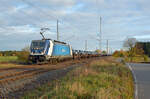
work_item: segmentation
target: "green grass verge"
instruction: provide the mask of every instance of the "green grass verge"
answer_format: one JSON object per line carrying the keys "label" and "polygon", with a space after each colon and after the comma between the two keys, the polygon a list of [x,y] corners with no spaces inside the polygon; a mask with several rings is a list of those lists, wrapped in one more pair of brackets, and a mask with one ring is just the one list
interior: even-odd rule
{"label": "green grass verge", "polygon": [[[132,59],[129,57],[124,58],[126,62],[138,62],[136,63],[146,62],[150,62],[150,58],[147,56],[141,57],[143,56],[136,56],[138,57],[133,57]],[[133,61],[131,61],[131,60],[132,60]]]}
{"label": "green grass verge", "polygon": [[16,56],[0,56],[0,62],[13,62],[18,60],[18,57]]}
{"label": "green grass verge", "polygon": [[21,62],[19,61],[17,56],[0,56],[0,69],[8,68],[19,67],[19,63],[18,65],[13,63],[14,62]]}
{"label": "green grass verge", "polygon": [[49,99],[133,99],[134,88],[132,75],[130,71],[127,67],[122,64],[116,62],[111,59],[107,59],[105,60],[95,61],[90,64],[87,66],[81,67],[74,70],[69,73],[68,74],[67,76],[59,80],[52,82],[54,83],[49,83],[42,86],[40,86],[35,90],[31,92],[26,93],[24,97],[21,98],[24,99]]}

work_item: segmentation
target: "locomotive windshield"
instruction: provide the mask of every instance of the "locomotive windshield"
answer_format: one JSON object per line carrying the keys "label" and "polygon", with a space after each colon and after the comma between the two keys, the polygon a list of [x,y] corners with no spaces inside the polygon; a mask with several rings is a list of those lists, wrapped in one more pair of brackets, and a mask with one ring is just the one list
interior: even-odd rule
{"label": "locomotive windshield", "polygon": [[45,41],[33,41],[31,45],[31,48],[36,48],[43,49],[45,46]]}

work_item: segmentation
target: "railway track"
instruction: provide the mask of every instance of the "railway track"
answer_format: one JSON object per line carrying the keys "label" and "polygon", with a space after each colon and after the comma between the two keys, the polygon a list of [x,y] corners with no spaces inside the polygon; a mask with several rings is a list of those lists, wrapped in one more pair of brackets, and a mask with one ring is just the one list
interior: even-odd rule
{"label": "railway track", "polygon": [[[25,65],[21,67],[22,66],[13,68],[0,69],[0,71],[1,73],[3,72],[7,72],[3,74],[1,74],[0,73],[0,84],[5,82],[6,80],[6,82],[10,80],[14,81],[15,79],[17,80],[22,77],[22,78],[27,77],[29,77],[26,75],[32,75],[30,76],[34,75],[49,71],[53,69],[58,69],[59,67],[57,68],[54,64],[50,64],[46,63],[48,64],[41,64],[35,65],[35,64],[27,66]],[[67,64],[67,65],[71,65],[77,63],[75,64],[82,63],[82,61],[86,60],[84,59],[80,60],[72,61],[68,61],[71,63]],[[69,62],[63,62],[61,63],[56,64],[59,65],[64,65],[65,64]],[[15,70],[17,71],[12,71]]]}
{"label": "railway track", "polygon": [[7,74],[9,75],[4,75],[0,76],[0,97],[5,95],[11,92],[17,91],[18,89],[23,88],[24,88],[25,85],[30,83],[36,79],[35,76],[36,76],[49,71],[49,69],[32,69],[34,70],[29,70],[21,71],[13,73]]}
{"label": "railway track", "polygon": [[[58,69],[59,67],[54,66],[56,65],[46,64],[40,64],[36,65],[35,64],[27,66],[26,65],[21,67],[20,65],[20,67],[12,68],[4,69],[0,69],[0,72],[7,72],[2,75],[0,75],[0,84],[10,81],[12,81],[19,80],[19,79],[28,77],[36,75],[42,73],[47,72],[54,69]],[[81,62],[87,59],[81,59],[83,60],[70,61],[70,63],[68,64],[66,65],[72,65],[74,64],[83,63]],[[59,65],[64,65],[65,64],[69,62],[63,62],[61,63],[56,64]],[[15,71],[14,71],[12,70],[17,70]],[[63,67],[65,66],[61,66]],[[20,71],[16,71],[18,70]]]}
{"label": "railway track", "polygon": [[88,59],[76,60],[68,61],[60,63],[59,63],[56,65],[52,64],[54,65],[48,64],[37,65],[21,66],[16,68],[12,68],[4,69],[0,70],[0,73],[4,73],[2,74],[0,74],[0,97],[3,97],[8,95],[9,93],[14,92],[20,89],[23,89],[26,84],[29,84],[36,80],[40,74],[43,74],[48,72],[52,70],[58,70],[56,69],[66,68],[73,65],[78,64],[86,64],[90,61],[97,59],[100,59],[98,58],[91,58],[93,59]]}
{"label": "railway track", "polygon": [[31,76],[37,75],[38,74],[49,71],[50,70],[44,70],[36,69],[34,70],[28,70],[17,72],[10,74],[0,76],[0,84],[9,82],[10,80],[12,82],[16,80],[27,78]]}

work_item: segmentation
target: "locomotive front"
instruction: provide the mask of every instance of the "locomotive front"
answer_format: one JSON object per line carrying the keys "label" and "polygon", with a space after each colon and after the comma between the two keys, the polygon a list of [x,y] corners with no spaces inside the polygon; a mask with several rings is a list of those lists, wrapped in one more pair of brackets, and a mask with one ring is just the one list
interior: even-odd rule
{"label": "locomotive front", "polygon": [[48,44],[46,40],[33,40],[30,47],[30,57],[29,57],[32,62],[43,61],[45,60],[45,56],[47,51],[47,49],[46,49]]}

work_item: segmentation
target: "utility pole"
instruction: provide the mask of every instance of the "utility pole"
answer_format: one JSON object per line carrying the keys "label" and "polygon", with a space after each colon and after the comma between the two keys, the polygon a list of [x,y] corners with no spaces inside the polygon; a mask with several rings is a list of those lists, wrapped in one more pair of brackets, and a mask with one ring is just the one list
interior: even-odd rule
{"label": "utility pole", "polygon": [[109,41],[107,39],[107,56],[109,52]]}
{"label": "utility pole", "polygon": [[114,53],[112,52],[112,48],[110,48],[110,54]]}
{"label": "utility pole", "polygon": [[102,21],[101,23],[102,19],[102,17],[100,15],[100,36],[99,45],[101,52],[102,50],[102,34],[101,25]]}
{"label": "utility pole", "polygon": [[85,40],[85,51],[87,51],[87,40]]}
{"label": "utility pole", "polygon": [[57,20],[57,40],[59,40],[59,20]]}

